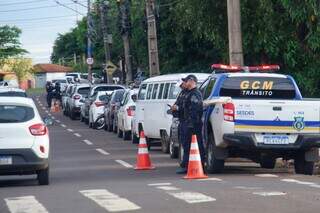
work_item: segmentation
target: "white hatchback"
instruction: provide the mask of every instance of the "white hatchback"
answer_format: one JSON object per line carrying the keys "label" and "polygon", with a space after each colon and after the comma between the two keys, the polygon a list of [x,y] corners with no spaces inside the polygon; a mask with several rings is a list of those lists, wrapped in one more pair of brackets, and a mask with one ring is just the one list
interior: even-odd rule
{"label": "white hatchback", "polygon": [[48,129],[41,118],[37,109],[32,99],[20,97],[0,97],[0,175],[24,175],[37,174],[37,178],[40,185],[49,185],[49,138]]}
{"label": "white hatchback", "polygon": [[[91,127],[95,129],[100,129],[104,128],[105,123],[104,122],[104,109],[107,102],[109,101],[110,96],[108,93],[110,92],[102,91],[98,91],[92,98],[91,96],[92,103],[89,109],[89,127]],[[97,121],[99,117],[100,118],[101,116],[101,121]]]}

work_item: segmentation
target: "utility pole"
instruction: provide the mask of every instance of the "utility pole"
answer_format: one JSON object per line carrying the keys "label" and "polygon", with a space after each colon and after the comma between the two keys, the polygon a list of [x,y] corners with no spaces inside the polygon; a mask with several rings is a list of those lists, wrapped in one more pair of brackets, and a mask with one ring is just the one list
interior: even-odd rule
{"label": "utility pole", "polygon": [[240,65],[242,66],[244,62],[243,57],[242,43],[241,22],[240,1],[241,0],[227,0],[228,18],[228,26],[229,48],[229,63],[233,65]]}
{"label": "utility pole", "polygon": [[107,83],[112,83],[112,75],[110,75],[108,74],[106,69],[108,62],[112,61],[111,60],[110,44],[111,42],[109,38],[108,31],[108,23],[107,25],[108,18],[107,18],[109,2],[108,0],[100,0],[99,2],[99,6],[100,18],[101,28],[103,36],[104,49],[105,55],[105,72],[104,74],[107,78]]}
{"label": "utility pole", "polygon": [[157,35],[156,21],[155,12],[155,0],[146,0],[146,12],[148,28],[148,47],[149,61],[149,65],[150,77],[160,75],[159,60],[158,54]]}
{"label": "utility pole", "polygon": [[91,2],[92,1],[88,0],[87,1],[88,6],[87,4],[88,9],[87,16],[87,55],[88,73],[88,78],[89,82],[92,82],[92,68],[93,60],[91,64],[90,58],[91,59],[93,58],[92,53],[92,24],[91,7]]}
{"label": "utility pole", "polygon": [[119,18],[120,24],[119,22],[120,32],[121,33],[124,45],[124,57],[125,61],[126,79],[126,84],[128,84],[133,81],[132,64],[131,59],[130,42],[131,30],[130,9],[130,0],[117,0],[119,8]]}

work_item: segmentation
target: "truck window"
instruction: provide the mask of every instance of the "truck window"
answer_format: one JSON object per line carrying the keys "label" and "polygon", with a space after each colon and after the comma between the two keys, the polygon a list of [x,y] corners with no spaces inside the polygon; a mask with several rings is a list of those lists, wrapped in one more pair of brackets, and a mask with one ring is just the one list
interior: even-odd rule
{"label": "truck window", "polygon": [[169,91],[170,83],[166,83],[165,86],[164,90],[163,99],[167,99],[168,97]]}
{"label": "truck window", "polygon": [[216,80],[217,79],[214,78],[210,79],[210,80],[205,90],[203,97],[205,99],[209,98],[210,94],[211,95],[213,87],[214,87]]}
{"label": "truck window", "polygon": [[249,77],[230,77],[225,80],[221,88],[220,92],[220,96],[231,96],[232,98],[261,99],[294,99],[296,95],[295,87],[293,83],[290,79],[286,78],[268,77]]}
{"label": "truck window", "polygon": [[156,99],[157,95],[158,89],[159,84],[155,84],[153,90],[152,95],[152,99]]}
{"label": "truck window", "polygon": [[171,83],[170,87],[169,98],[170,99],[176,99],[177,97],[177,96],[181,90],[180,87],[176,87],[176,83]]}
{"label": "truck window", "polygon": [[146,98],[148,101],[151,97],[152,90],[153,88],[153,84],[149,84],[147,92],[147,96]]}
{"label": "truck window", "polygon": [[141,85],[138,95],[138,100],[144,100],[146,95],[147,84],[142,84],[144,85]]}
{"label": "truck window", "polygon": [[162,96],[164,88],[164,84],[163,82],[160,86],[158,95],[158,99],[162,99]]}

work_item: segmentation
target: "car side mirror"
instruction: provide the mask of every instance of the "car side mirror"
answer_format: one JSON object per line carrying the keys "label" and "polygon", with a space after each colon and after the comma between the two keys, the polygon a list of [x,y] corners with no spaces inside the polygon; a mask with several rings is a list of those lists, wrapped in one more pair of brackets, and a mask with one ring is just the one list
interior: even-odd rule
{"label": "car side mirror", "polygon": [[137,94],[133,94],[131,97],[134,102],[136,102],[137,98]]}
{"label": "car side mirror", "polygon": [[47,126],[52,126],[53,124],[53,119],[49,118],[50,117],[45,117],[44,119],[43,117],[44,124]]}

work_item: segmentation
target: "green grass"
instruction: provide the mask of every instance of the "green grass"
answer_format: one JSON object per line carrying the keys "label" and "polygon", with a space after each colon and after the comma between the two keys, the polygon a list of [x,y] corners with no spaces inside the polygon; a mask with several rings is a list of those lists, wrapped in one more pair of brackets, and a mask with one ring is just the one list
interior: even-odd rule
{"label": "green grass", "polygon": [[29,89],[26,91],[28,95],[37,95],[44,94],[46,90],[44,89],[46,88],[32,88],[30,89]]}

